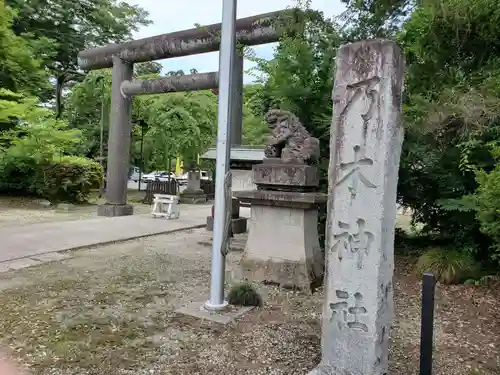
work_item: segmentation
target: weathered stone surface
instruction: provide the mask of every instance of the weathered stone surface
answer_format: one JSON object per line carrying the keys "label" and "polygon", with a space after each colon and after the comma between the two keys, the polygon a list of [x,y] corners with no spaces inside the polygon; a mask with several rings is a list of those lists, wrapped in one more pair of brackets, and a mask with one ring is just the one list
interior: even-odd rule
{"label": "weathered stone surface", "polygon": [[300,164],[310,164],[318,160],[320,151],[319,146],[319,140],[311,136],[295,115],[288,111],[277,109],[271,109],[265,116],[271,130],[272,134],[267,143],[265,150],[265,156],[269,158],[277,158],[281,159],[285,162]]}
{"label": "weathered stone surface", "polygon": [[107,203],[117,205],[124,205],[127,201],[127,186],[129,169],[130,149],[132,125],[131,122],[131,98],[122,95],[121,88],[122,82],[132,79],[133,73],[133,68],[132,64],[128,63],[117,57],[113,57],[112,84],[110,122],[108,141],[107,174],[106,187],[106,191],[105,195]]}
{"label": "weathered stone surface", "polygon": [[254,190],[256,189],[256,185],[253,182],[253,174],[252,170],[231,169],[232,175],[233,175],[232,188],[233,196],[235,191]]}
{"label": "weathered stone surface", "polygon": [[140,80],[124,81],[122,84],[122,90],[123,94],[128,96],[141,95],[149,95],[161,93],[198,91],[210,89],[218,86],[219,76],[218,72],[211,72],[209,73],[197,73],[189,75],[175,76],[169,76],[160,78],[145,80]]}
{"label": "weathered stone surface", "polygon": [[266,206],[270,206],[301,209],[310,209],[318,207],[321,205],[326,203],[327,199],[326,194],[320,193],[309,193],[285,191],[261,190],[257,190],[253,191],[240,191],[232,193],[243,203],[250,203],[252,207],[261,205]]}
{"label": "weathered stone surface", "polygon": [[266,163],[255,165],[253,167],[253,181],[259,188],[266,187],[277,188],[281,187],[286,188],[308,187],[313,188],[319,185],[319,176],[316,167],[302,164],[276,163],[264,162]]}
{"label": "weathered stone surface", "polygon": [[238,218],[233,218],[231,221],[231,226],[233,235],[234,234],[239,234],[247,232],[247,225],[248,219],[245,217],[240,217]]}
{"label": "weathered stone surface", "polygon": [[188,172],[188,176],[187,185],[185,191],[190,193],[194,192],[198,192],[201,190],[200,187],[201,180],[200,173],[199,171],[190,171]]}
{"label": "weathered stone surface", "polygon": [[133,215],[133,206],[128,204],[122,205],[107,204],[103,204],[98,206],[98,213],[97,211],[98,216],[110,217],[125,216]]}
{"label": "weathered stone surface", "polygon": [[277,207],[264,205],[252,205],[252,213],[249,222],[249,230],[248,239],[239,269],[234,276],[238,278],[245,278],[252,281],[266,281],[289,287],[296,287],[308,292],[312,291],[311,286],[318,282],[322,278],[323,272],[324,258],[319,244],[317,228],[318,212],[316,207],[302,208]]}
{"label": "weathered stone surface", "polygon": [[[180,31],[131,41],[120,44],[112,44],[102,47],[81,51],[78,55],[78,63],[82,69],[87,70],[106,68],[112,67],[112,56],[118,56],[131,63],[151,61],[215,51],[219,50],[220,42],[221,23]],[[248,46],[275,42],[280,39],[274,23],[276,19],[291,16],[291,10],[280,11],[262,14],[237,20],[235,25],[238,42]]]}
{"label": "weathered stone surface", "polygon": [[322,362],[311,374],[381,375],[387,373],[389,336],[393,312],[392,294],[394,232],[396,213],[396,195],[398,171],[403,134],[401,123],[401,105],[404,65],[402,51],[392,42],[381,40],[359,42],[343,46],[338,50],[334,98],[335,103],[330,156],[327,236],[327,270],[326,299],[323,312]]}

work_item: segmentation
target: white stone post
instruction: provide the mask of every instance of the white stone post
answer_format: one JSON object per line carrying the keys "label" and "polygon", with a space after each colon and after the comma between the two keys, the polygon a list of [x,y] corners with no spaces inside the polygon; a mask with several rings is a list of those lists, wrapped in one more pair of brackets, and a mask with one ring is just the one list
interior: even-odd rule
{"label": "white stone post", "polygon": [[326,236],[326,299],[323,310],[322,341],[322,362],[310,375],[328,374],[341,375],[382,375],[387,373],[390,330],[393,317],[393,308],[394,230],[396,214],[396,196],[399,164],[403,135],[401,120],[401,107],[404,65],[403,55],[399,47],[392,42],[384,40],[370,40],[342,46],[337,53],[335,86],[333,95],[334,105],[334,118],[332,124],[330,149],[328,213]]}

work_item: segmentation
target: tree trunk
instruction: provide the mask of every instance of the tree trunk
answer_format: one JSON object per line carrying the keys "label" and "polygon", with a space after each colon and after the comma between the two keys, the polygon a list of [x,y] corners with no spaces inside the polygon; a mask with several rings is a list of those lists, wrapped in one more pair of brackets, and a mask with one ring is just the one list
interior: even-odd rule
{"label": "tree trunk", "polygon": [[66,74],[65,74],[58,76],[56,82],[56,90],[55,97],[56,95],[55,101],[56,99],[56,119],[60,118],[62,114],[62,92],[64,83],[66,78]]}

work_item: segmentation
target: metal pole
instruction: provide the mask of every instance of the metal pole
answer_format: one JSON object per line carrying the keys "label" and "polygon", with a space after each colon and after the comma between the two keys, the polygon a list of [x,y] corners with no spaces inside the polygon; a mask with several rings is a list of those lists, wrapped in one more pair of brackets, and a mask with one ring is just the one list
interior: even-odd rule
{"label": "metal pole", "polygon": [[420,357],[420,375],[432,375],[432,371],[433,339],[434,311],[435,289],[436,281],[434,276],[428,272],[423,275],[422,286],[422,296],[421,319]]}
{"label": "metal pole", "polygon": [[221,44],[219,60],[219,70],[220,78],[219,82],[218,123],[216,154],[216,170],[214,214],[214,223],[211,276],[210,298],[205,304],[205,308],[209,310],[220,310],[226,307],[228,303],[224,300],[225,256],[222,247],[224,236],[226,205],[224,183],[226,175],[229,169],[231,144],[231,123],[230,125],[232,82],[236,42],[236,32],[235,28],[237,0],[223,0],[221,39]]}

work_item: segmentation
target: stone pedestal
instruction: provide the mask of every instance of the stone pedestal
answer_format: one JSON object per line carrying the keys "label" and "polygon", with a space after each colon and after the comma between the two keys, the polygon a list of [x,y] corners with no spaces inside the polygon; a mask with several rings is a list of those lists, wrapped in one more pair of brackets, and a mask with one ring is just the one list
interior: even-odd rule
{"label": "stone pedestal", "polygon": [[314,193],[256,190],[258,191],[242,191],[234,194],[243,202],[249,202],[251,206],[251,215],[248,239],[239,269],[235,274],[236,278],[254,281],[274,283],[286,288],[297,288],[309,293],[313,291],[315,286],[322,282],[324,263],[324,257],[319,244],[317,227],[318,223],[318,206],[326,202],[326,195],[318,193]]}
{"label": "stone pedestal", "polygon": [[121,205],[109,204],[103,204],[98,206],[98,216],[110,217],[125,216],[133,215],[133,206],[128,204]]}
{"label": "stone pedestal", "polygon": [[253,182],[257,185],[257,189],[262,190],[304,191],[311,191],[315,190],[319,183],[319,175],[316,167],[308,165],[284,163],[279,159],[270,158],[265,160],[262,164],[253,166]]}
{"label": "stone pedestal", "polygon": [[189,203],[193,204],[202,203],[207,203],[207,197],[203,190],[200,187],[200,171],[189,171],[188,174],[187,188],[180,194],[180,203]]}

